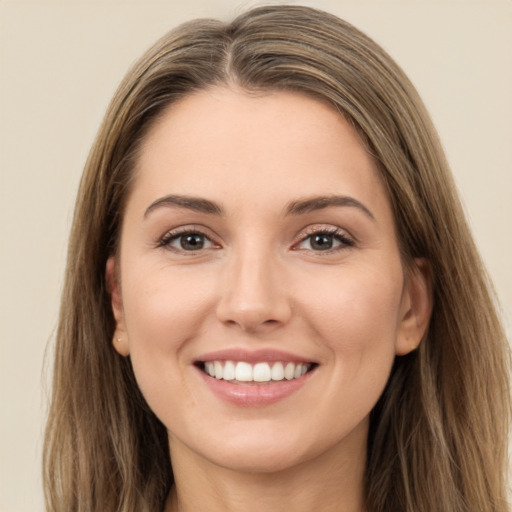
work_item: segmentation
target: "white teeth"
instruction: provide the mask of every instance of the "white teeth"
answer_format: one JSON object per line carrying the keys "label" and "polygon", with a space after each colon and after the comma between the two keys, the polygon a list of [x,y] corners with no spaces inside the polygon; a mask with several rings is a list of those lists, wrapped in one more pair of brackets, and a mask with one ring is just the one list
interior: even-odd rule
{"label": "white teeth", "polygon": [[310,369],[311,365],[304,363],[294,363],[290,362],[286,363],[278,362],[273,363],[264,362],[260,362],[253,365],[247,362],[219,361],[210,361],[204,363],[204,371],[213,378],[231,381],[234,380],[242,382],[259,382],[280,381],[284,379],[289,380],[295,379],[301,377]]}
{"label": "white teeth", "polygon": [[271,379],[275,381],[279,381],[284,379],[284,370],[283,365],[281,362],[277,362],[272,366],[271,375]]}
{"label": "white teeth", "polygon": [[244,362],[237,362],[235,370],[235,379],[239,381],[249,382],[253,380],[253,374],[252,365],[248,363]]}
{"label": "white teeth", "polygon": [[215,376],[214,363],[212,362],[209,362],[205,363],[205,370],[209,375],[213,377]]}
{"label": "white teeth", "polygon": [[214,368],[215,378],[220,379],[224,378],[223,377],[223,369],[222,365],[220,361],[215,361],[214,364]]}
{"label": "white teeth", "polygon": [[267,382],[271,380],[271,369],[268,363],[258,363],[254,366],[253,373],[253,380],[257,382]]}
{"label": "white teeth", "polygon": [[295,365],[292,363],[288,363],[284,369],[284,375],[285,379],[290,380],[294,378],[295,369]]}
{"label": "white teeth", "polygon": [[234,380],[235,378],[235,366],[233,362],[231,361],[226,361],[225,365],[224,366],[223,379],[226,380]]}

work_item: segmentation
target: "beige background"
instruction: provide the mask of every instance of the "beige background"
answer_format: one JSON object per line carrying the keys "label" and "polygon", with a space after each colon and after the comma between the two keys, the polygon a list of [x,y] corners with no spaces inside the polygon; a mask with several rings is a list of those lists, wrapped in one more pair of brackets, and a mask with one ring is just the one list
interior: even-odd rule
{"label": "beige background", "polygon": [[[228,18],[259,2],[236,2],[226,0],[126,1],[104,0],[0,1],[0,415],[0,512],[35,512],[43,510],[40,476],[40,457],[45,409],[45,384],[51,372],[42,373],[45,348],[55,328],[69,226],[77,184],[86,155],[107,104],[119,80],[136,57],[159,36],[179,22],[193,17],[208,16]],[[329,10],[357,25],[384,46],[404,68],[419,89],[437,125],[463,197],[478,242],[502,302],[507,329],[511,333],[512,291],[512,200],[512,1],[430,0],[377,1],[319,0],[302,3]]]}

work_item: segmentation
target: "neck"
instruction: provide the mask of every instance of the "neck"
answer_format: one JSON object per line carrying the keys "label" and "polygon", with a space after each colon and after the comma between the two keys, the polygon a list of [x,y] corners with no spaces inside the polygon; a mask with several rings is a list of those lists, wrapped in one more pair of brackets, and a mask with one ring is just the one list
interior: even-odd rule
{"label": "neck", "polygon": [[349,448],[340,446],[311,460],[302,462],[291,468],[275,472],[256,473],[235,471],[215,464],[190,451],[184,446],[177,445],[178,441],[173,441],[172,457],[175,485],[170,493],[165,512],[190,512],[200,510],[211,512],[253,512],[270,509],[274,512],[309,512],[313,510],[322,510],[322,512],[364,512],[363,482],[366,457],[366,435],[361,443],[352,444]]}

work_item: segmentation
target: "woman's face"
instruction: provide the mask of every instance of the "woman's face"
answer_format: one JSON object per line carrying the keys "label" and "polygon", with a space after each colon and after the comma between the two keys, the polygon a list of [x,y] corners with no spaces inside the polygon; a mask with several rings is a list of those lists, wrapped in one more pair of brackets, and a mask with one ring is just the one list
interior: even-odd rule
{"label": "woman's face", "polygon": [[425,328],[427,285],[419,272],[404,280],[391,207],[373,162],[352,127],[332,108],[298,93],[280,92],[256,95],[225,88],[216,88],[194,94],[169,108],[150,131],[142,147],[132,191],[128,199],[122,227],[119,259],[110,258],[107,268],[117,326],[114,343],[118,352],[131,358],[137,382],[150,407],[168,429],[172,455],[182,453],[236,470],[265,471],[284,469],[329,453],[364,458],[369,414],[382,392],[396,354],[405,354],[417,346]]}

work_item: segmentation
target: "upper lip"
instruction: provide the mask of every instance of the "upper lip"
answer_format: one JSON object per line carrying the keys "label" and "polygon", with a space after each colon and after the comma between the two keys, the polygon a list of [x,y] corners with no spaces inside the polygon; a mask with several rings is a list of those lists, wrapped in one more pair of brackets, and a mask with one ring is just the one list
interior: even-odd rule
{"label": "upper lip", "polygon": [[210,352],[195,358],[194,362],[198,363],[203,362],[228,360],[235,361],[242,361],[250,363],[265,362],[277,362],[310,363],[316,362],[310,359],[291,353],[284,351],[267,348],[265,349],[249,350],[242,348],[231,348]]}

